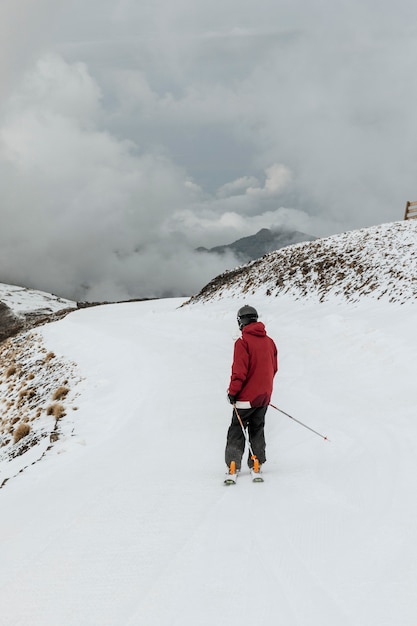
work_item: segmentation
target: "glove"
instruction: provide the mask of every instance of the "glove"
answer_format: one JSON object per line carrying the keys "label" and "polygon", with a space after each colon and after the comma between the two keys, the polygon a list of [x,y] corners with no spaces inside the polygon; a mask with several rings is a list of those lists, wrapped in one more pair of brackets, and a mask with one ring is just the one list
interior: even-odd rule
{"label": "glove", "polygon": [[235,404],[236,400],[236,396],[232,395],[228,393],[228,397],[230,404]]}

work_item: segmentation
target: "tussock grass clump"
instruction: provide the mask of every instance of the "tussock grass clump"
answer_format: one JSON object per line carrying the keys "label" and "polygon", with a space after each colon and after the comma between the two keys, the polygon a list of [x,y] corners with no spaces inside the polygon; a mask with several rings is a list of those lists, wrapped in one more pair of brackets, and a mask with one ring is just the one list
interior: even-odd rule
{"label": "tussock grass clump", "polygon": [[31,388],[23,387],[19,393],[18,395],[17,402],[17,407],[21,407],[25,404],[29,403],[31,399],[32,399],[36,396],[36,392],[34,388]]}
{"label": "tussock grass clump", "polygon": [[24,422],[26,423],[20,423],[14,430],[13,434],[13,438],[14,444],[18,442],[29,434],[31,429],[28,423]]}
{"label": "tussock grass clump", "polygon": [[12,376],[16,373],[17,369],[15,364],[12,364],[7,368],[5,373],[6,377],[6,379],[11,377]]}
{"label": "tussock grass clump", "polygon": [[46,410],[47,415],[52,415],[57,420],[61,419],[65,414],[65,409],[63,405],[59,403],[56,402],[48,406],[47,411]]}
{"label": "tussock grass clump", "polygon": [[64,386],[60,386],[53,394],[52,399],[55,400],[61,400],[65,398],[69,392],[70,391],[69,388],[68,388]]}

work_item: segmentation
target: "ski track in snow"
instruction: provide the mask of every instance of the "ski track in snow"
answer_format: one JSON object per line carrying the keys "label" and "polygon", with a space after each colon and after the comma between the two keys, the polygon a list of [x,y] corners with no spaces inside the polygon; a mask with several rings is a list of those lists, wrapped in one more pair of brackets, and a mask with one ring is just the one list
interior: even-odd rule
{"label": "ski track in snow", "polygon": [[280,624],[287,626],[416,626],[415,582],[417,571],[417,508],[414,501],[417,462],[414,385],[416,331],[414,307],[367,301],[354,306],[337,302],[301,304],[289,298],[252,298],[278,348],[281,361],[272,402],[331,439],[327,443],[270,407],[267,414],[265,484],[252,485],[248,470],[242,471],[236,486],[223,487],[223,448],[232,410],[226,399],[234,339],[238,336],[235,315],[242,301],[236,298],[179,308],[179,299],[106,306],[78,311],[40,330],[47,348],[77,364],[83,377],[72,435],[61,439],[41,461],[11,481],[0,491],[2,552],[0,571],[1,625],[10,626],[158,626]]}

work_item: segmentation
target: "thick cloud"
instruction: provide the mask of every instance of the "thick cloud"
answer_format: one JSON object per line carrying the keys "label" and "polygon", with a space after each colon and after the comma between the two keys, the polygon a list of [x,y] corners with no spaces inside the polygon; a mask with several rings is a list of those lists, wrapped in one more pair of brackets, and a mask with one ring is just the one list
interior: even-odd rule
{"label": "thick cloud", "polygon": [[406,199],[416,199],[415,166],[417,158],[415,101],[417,86],[414,69],[417,47],[414,30],[417,7],[407,0],[392,3],[304,0],[299,2],[238,0],[201,2],[160,0],[152,3],[108,0],[66,3],[48,1],[13,3],[7,0],[0,6],[0,29],[4,51],[0,65],[0,181],[2,196],[0,207],[0,280],[38,287],[77,299],[115,299],[129,297],[191,293],[236,260],[194,254],[194,247],[218,245],[252,233],[263,227],[286,226],[318,236],[401,218]]}

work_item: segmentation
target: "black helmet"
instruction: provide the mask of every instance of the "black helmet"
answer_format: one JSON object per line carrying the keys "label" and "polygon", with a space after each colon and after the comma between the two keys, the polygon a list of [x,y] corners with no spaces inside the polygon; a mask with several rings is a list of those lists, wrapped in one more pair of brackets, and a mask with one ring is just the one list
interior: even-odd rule
{"label": "black helmet", "polygon": [[245,326],[249,324],[258,320],[258,314],[255,308],[250,306],[246,305],[239,309],[237,316],[238,325],[240,330]]}

